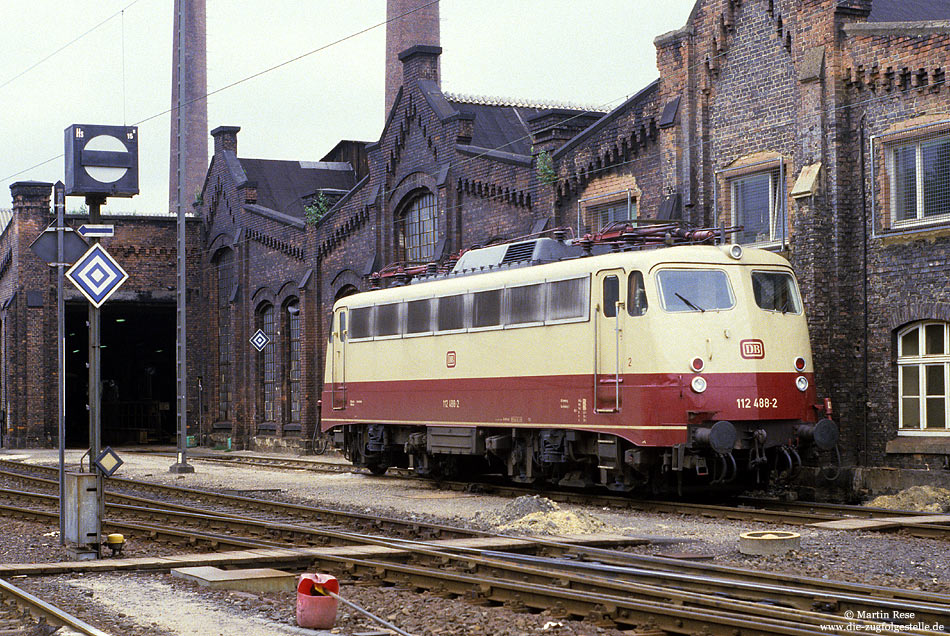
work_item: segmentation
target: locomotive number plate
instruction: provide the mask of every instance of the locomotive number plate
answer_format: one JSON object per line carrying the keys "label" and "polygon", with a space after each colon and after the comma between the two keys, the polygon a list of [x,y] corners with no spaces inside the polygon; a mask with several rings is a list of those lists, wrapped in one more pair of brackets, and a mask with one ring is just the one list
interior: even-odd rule
{"label": "locomotive number plate", "polygon": [[760,397],[754,398],[737,398],[737,407],[741,409],[746,409],[757,408],[759,409],[778,408],[778,398]]}

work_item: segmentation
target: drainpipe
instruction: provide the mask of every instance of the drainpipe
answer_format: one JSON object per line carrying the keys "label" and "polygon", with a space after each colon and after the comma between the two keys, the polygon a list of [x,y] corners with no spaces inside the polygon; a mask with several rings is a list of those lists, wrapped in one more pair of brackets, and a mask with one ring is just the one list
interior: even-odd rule
{"label": "drainpipe", "polygon": [[865,130],[867,113],[866,109],[859,119],[860,149],[860,173],[862,212],[862,257],[863,317],[863,355],[864,359],[863,370],[863,451],[864,459],[863,464],[867,467],[869,459],[868,399],[869,395],[869,362],[868,358],[869,344],[868,330],[869,326],[868,312],[869,308],[868,277],[868,236],[867,225],[868,221],[867,200],[865,156],[865,143],[866,139]]}

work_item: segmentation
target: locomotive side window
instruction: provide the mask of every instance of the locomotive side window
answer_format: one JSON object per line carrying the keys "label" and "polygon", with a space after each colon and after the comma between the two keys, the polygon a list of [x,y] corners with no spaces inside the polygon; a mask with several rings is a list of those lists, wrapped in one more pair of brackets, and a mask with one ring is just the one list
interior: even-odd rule
{"label": "locomotive side window", "polygon": [[398,335],[400,332],[400,326],[399,313],[400,304],[395,303],[391,304],[380,305],[376,307],[376,321],[375,336],[385,336]]}
{"label": "locomotive side window", "polygon": [[657,279],[660,295],[664,309],[669,312],[703,312],[713,310],[724,310],[732,308],[735,304],[730,284],[724,271],[707,269],[669,269],[658,272]]}
{"label": "locomotive side window", "polygon": [[454,295],[445,297],[438,298],[437,323],[438,331],[449,331],[462,329],[465,327],[464,320],[464,295]]}
{"label": "locomotive side window", "polygon": [[586,318],[588,311],[588,278],[578,278],[574,279],[548,282],[547,312],[546,319],[550,321],[577,318]]}
{"label": "locomotive side window", "polygon": [[[339,315],[339,328],[340,340],[345,342],[346,338],[346,311],[341,311]],[[331,336],[332,338],[332,331]]]}
{"label": "locomotive side window", "polygon": [[432,301],[428,299],[423,300],[418,300],[407,302],[407,309],[406,333],[410,334],[423,333],[431,331],[431,315]]}
{"label": "locomotive side window", "polygon": [[360,308],[355,308],[351,309],[350,324],[349,334],[351,339],[367,338],[372,336],[372,313],[373,307],[364,307]]}
{"label": "locomotive side window", "polygon": [[777,272],[753,271],[751,275],[754,297],[757,305],[764,310],[797,314],[801,313],[801,303],[794,280],[791,275],[783,272]]}
{"label": "locomotive side window", "polygon": [[628,280],[628,312],[630,316],[641,316],[646,313],[648,306],[643,276],[640,271],[635,271],[630,273]]}
{"label": "locomotive side window", "polygon": [[473,293],[473,313],[472,326],[475,328],[497,326],[501,324],[503,289],[484,291]]}
{"label": "locomotive side window", "polygon": [[538,284],[508,288],[508,324],[519,324],[544,321],[544,303],[543,286]]}
{"label": "locomotive side window", "polygon": [[605,317],[616,317],[617,313],[617,303],[619,300],[619,277],[612,275],[603,278],[603,313]]}

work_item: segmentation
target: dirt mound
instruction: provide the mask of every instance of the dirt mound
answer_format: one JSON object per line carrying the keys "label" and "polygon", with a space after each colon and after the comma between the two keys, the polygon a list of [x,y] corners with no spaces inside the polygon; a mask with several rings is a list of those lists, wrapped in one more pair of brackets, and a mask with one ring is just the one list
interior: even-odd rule
{"label": "dirt mound", "polygon": [[910,510],[931,513],[939,513],[950,512],[950,490],[931,486],[913,486],[896,494],[880,496],[868,502],[867,506],[898,510]]}
{"label": "dirt mound", "polygon": [[563,535],[568,534],[588,534],[608,531],[608,525],[588,513],[562,510],[557,503],[537,495],[520,496],[510,502],[499,512],[481,513],[476,516],[476,521],[489,526],[496,531],[529,534]]}

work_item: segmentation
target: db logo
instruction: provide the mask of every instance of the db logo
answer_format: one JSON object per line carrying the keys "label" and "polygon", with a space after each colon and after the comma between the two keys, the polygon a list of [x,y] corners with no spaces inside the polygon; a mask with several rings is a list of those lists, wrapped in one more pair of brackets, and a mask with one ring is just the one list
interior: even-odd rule
{"label": "db logo", "polygon": [[763,359],[765,356],[765,352],[764,343],[758,339],[748,339],[740,341],[740,353],[742,358],[747,359]]}
{"label": "db logo", "polygon": [[448,351],[446,355],[446,366],[449,368],[454,368],[456,365],[456,352],[452,351]]}

